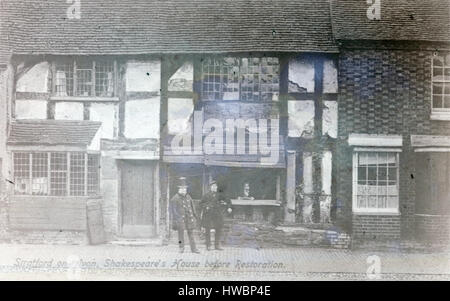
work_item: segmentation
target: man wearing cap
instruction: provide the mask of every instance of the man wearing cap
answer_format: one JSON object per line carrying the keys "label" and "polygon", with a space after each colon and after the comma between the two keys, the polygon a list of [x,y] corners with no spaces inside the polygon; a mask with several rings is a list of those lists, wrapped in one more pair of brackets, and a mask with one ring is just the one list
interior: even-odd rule
{"label": "man wearing cap", "polygon": [[222,191],[218,192],[218,185],[216,181],[212,181],[209,186],[211,191],[204,195],[200,204],[202,212],[201,219],[201,226],[205,228],[205,233],[206,247],[209,252],[211,245],[211,240],[210,233],[211,229],[215,229],[215,242],[214,240],[216,250],[223,250],[220,246],[220,242],[223,231],[224,221],[224,212],[226,208],[229,214],[231,211],[231,202],[225,195]]}
{"label": "man wearing cap", "polygon": [[180,253],[184,253],[184,229],[187,232],[189,240],[191,251],[194,253],[200,253],[196,247],[194,239],[193,231],[196,226],[197,217],[195,211],[192,198],[187,192],[186,178],[180,178],[180,183],[177,194],[170,199],[170,204],[172,219],[172,229],[178,231],[178,239],[179,243]]}

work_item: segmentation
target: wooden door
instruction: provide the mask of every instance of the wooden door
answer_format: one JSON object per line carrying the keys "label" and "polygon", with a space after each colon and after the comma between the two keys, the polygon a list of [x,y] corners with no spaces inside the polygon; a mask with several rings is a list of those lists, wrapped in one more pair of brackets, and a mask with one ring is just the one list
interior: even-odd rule
{"label": "wooden door", "polygon": [[155,206],[155,162],[132,160],[125,160],[121,166],[121,190],[122,212],[122,233],[124,237],[147,238],[156,235]]}

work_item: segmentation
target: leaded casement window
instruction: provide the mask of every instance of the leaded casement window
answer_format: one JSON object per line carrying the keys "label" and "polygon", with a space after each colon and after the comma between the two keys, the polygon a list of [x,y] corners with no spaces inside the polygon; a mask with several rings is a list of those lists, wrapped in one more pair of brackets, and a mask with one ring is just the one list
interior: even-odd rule
{"label": "leaded casement window", "polygon": [[230,100],[253,101],[271,101],[278,100],[279,92],[279,84],[280,70],[278,57],[257,57],[251,58],[223,57],[221,58],[208,58],[202,61],[202,99],[215,101]]}
{"label": "leaded casement window", "polygon": [[433,56],[432,73],[432,104],[433,112],[440,112],[438,111],[450,112],[450,53],[438,53]]}
{"label": "leaded casement window", "polygon": [[28,195],[74,196],[80,196],[97,195],[99,188],[99,156],[96,154],[90,154],[83,152],[13,152],[14,172],[15,194]]}
{"label": "leaded casement window", "polygon": [[353,158],[353,212],[368,213],[398,213],[399,201],[399,154],[395,152],[355,152]]}
{"label": "leaded casement window", "polygon": [[53,95],[57,97],[65,97],[69,96],[82,97],[115,97],[115,80],[117,71],[116,62],[109,60],[94,60],[84,59],[70,60],[59,60],[54,62],[54,74]]}

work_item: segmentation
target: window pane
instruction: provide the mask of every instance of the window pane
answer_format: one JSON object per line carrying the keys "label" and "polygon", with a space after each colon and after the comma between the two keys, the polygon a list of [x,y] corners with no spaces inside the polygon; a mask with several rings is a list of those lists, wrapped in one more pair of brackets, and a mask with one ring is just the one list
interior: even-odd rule
{"label": "window pane", "polygon": [[443,67],[444,65],[444,57],[440,55],[438,55],[433,58],[433,65],[434,67],[438,66]]}
{"label": "window pane", "polygon": [[444,101],[443,108],[450,108],[450,95],[446,95],[445,97],[444,95]]}
{"label": "window pane", "polygon": [[446,68],[445,67],[444,72],[443,80],[447,82],[447,84],[450,80],[450,68]]}
{"label": "window pane", "polygon": [[55,86],[55,90],[56,88],[55,94],[58,96],[73,96],[73,74],[74,70],[73,66],[73,62],[58,62],[56,63]]}
{"label": "window pane", "polygon": [[433,83],[433,93],[434,95],[439,94],[443,94],[443,84],[441,83]]}
{"label": "window pane", "polygon": [[84,190],[85,184],[85,153],[71,153],[70,156],[70,195],[77,196],[81,196],[85,194],[85,188]]}
{"label": "window pane", "polygon": [[367,206],[367,197],[365,196],[358,196],[357,200],[358,202],[358,208],[366,208]]}
{"label": "window pane", "polygon": [[14,175],[15,193],[20,194],[26,194],[30,192],[29,188],[30,186],[30,157],[29,153],[14,153]]}
{"label": "window pane", "polygon": [[396,183],[397,175],[397,168],[395,167],[391,167],[389,168],[388,169],[388,184],[390,185],[394,185]]}
{"label": "window pane", "polygon": [[383,196],[379,196],[378,199],[378,208],[387,208],[387,197]]}
{"label": "window pane", "polygon": [[95,68],[95,84],[96,96],[103,97],[110,97],[114,96],[114,63],[106,61],[97,61]]}
{"label": "window pane", "polygon": [[48,195],[48,157],[47,153],[33,153],[32,156],[32,195]]}
{"label": "window pane", "polygon": [[372,195],[368,197],[368,207],[371,208],[377,208],[377,197]]}
{"label": "window pane", "polygon": [[447,53],[445,56],[445,66],[450,66],[450,53]]}
{"label": "window pane", "polygon": [[383,181],[387,181],[387,166],[384,164],[378,167],[378,181],[382,183]]}
{"label": "window pane", "polygon": [[376,166],[372,166],[372,165],[368,167],[368,184],[371,185],[376,185],[377,177],[377,170]]}
{"label": "window pane", "polygon": [[51,153],[51,164],[50,168],[51,176],[50,180],[51,188],[51,195],[61,196],[63,195],[67,195],[67,157],[66,153]]}
{"label": "window pane", "polygon": [[82,61],[77,61],[76,72],[77,79],[76,80],[77,87],[76,91],[76,95],[79,96],[92,96],[92,73],[93,63],[90,61],[86,61],[80,60]]}
{"label": "window pane", "polygon": [[394,196],[396,197],[388,197],[387,200],[388,204],[387,202],[387,207],[390,208],[398,208],[398,197]]}
{"label": "window pane", "polygon": [[367,184],[366,178],[367,176],[367,168],[365,167],[359,167],[358,170],[358,184]]}
{"label": "window pane", "polygon": [[435,68],[437,67],[433,68],[433,81],[442,81],[443,79],[443,73],[444,69],[442,68]]}
{"label": "window pane", "polygon": [[433,95],[433,108],[442,108],[443,106],[443,96],[441,95]]}

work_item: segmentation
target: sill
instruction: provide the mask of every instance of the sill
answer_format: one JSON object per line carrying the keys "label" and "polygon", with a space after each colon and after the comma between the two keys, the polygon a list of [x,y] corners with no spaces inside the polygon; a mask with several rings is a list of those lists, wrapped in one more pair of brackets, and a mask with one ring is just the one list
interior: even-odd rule
{"label": "sill", "polygon": [[55,101],[67,101],[86,102],[118,102],[120,98],[116,97],[93,97],[67,96],[52,96],[51,95],[50,100]]}
{"label": "sill", "polygon": [[450,215],[448,214],[431,214],[419,213],[415,213],[415,216],[430,217],[450,217]]}
{"label": "sill", "polygon": [[435,111],[433,110],[430,117],[431,120],[444,121],[450,121],[450,110],[442,111]]}
{"label": "sill", "polygon": [[51,199],[57,199],[55,198],[62,199],[80,199],[97,198],[97,194],[95,197],[94,195],[90,196],[72,196],[64,195],[60,196],[52,195],[41,195],[21,194],[13,194],[12,193],[11,198],[31,198],[42,199],[46,198]]}
{"label": "sill", "polygon": [[399,216],[401,215],[400,212],[396,211],[352,211],[353,215],[373,215],[390,216]]}
{"label": "sill", "polygon": [[232,199],[231,202],[233,206],[275,206],[279,207],[280,205],[280,203],[276,200],[260,200],[252,199],[254,200],[240,199]]}

